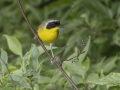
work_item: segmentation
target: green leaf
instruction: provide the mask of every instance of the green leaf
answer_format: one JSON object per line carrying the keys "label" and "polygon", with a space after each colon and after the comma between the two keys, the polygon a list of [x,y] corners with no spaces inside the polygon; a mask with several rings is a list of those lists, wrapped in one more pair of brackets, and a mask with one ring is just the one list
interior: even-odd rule
{"label": "green leaf", "polygon": [[99,78],[97,74],[91,74],[88,76],[86,81],[88,81],[86,82],[92,84],[97,85],[107,85],[109,87],[113,86],[117,86],[120,85],[120,73],[110,73],[110,74],[100,79]]}
{"label": "green leaf", "polygon": [[[66,48],[64,52],[64,56],[65,55],[70,51],[70,49],[74,47],[74,43],[75,44],[77,39],[75,39],[79,36],[77,35],[71,35],[71,36],[68,40],[66,44],[67,47]],[[78,33],[77,32],[77,34],[78,34]]]}
{"label": "green leaf", "polygon": [[31,55],[31,50],[29,51],[23,56],[22,63],[22,70],[25,71],[27,66],[29,65],[29,63]]}
{"label": "green leaf", "polygon": [[86,61],[82,62],[82,65],[86,71],[90,68],[90,58],[88,57],[87,56]]}
{"label": "green leaf", "polygon": [[38,78],[38,83],[45,84],[46,83],[50,83],[51,82],[51,78],[43,76],[40,76],[39,80]]}
{"label": "green leaf", "polygon": [[[56,56],[60,54],[66,47],[66,46],[62,47],[58,47],[57,49],[55,46],[53,50],[52,48],[54,56]],[[49,58],[47,54],[45,53],[47,52],[45,52],[41,54],[39,58],[39,60],[45,60],[43,61],[49,60]],[[51,54],[51,50],[50,49],[49,51],[50,47],[47,47],[49,53]],[[40,47],[39,50],[41,50]]]}
{"label": "green leaf", "polygon": [[117,54],[115,57],[111,57],[107,59],[103,66],[103,72],[109,73],[107,72],[109,72],[116,66],[115,63],[118,58]]}
{"label": "green leaf", "polygon": [[4,60],[4,61],[7,65],[8,61],[8,57],[7,52],[2,49],[1,50],[1,59]]}
{"label": "green leaf", "polygon": [[100,71],[104,69],[101,69],[104,67],[102,66],[104,62],[103,61],[107,58],[103,57],[101,61],[101,58],[99,63],[95,63],[94,66],[93,64],[91,69],[93,69],[91,70],[97,73],[98,73],[102,72]]}
{"label": "green leaf", "polygon": [[29,83],[29,81],[28,83],[25,77],[14,74],[12,74],[12,79],[15,81],[21,86],[25,88],[27,88],[31,89],[31,87]]}
{"label": "green leaf", "polygon": [[62,73],[57,69],[56,69],[54,74],[52,78],[52,82],[54,82],[54,83],[58,80],[59,80]]}
{"label": "green leaf", "polygon": [[120,85],[120,73],[110,73],[110,74],[100,79],[101,84],[105,84],[109,86],[115,86]]}
{"label": "green leaf", "polygon": [[107,38],[105,37],[99,37],[95,39],[94,40],[93,42],[97,44],[99,44],[103,43],[107,41]]}
{"label": "green leaf", "polygon": [[53,52],[55,56],[60,54],[60,52],[61,54],[64,49],[65,51],[66,46],[62,47],[59,47],[55,49],[53,49]]}
{"label": "green leaf", "polygon": [[84,79],[85,75],[85,70],[81,64],[77,62],[78,61],[71,63],[73,62],[68,61],[64,61],[63,65],[61,66],[65,67],[66,70],[70,72],[70,74],[76,74],[82,76]]}
{"label": "green leaf", "polygon": [[86,55],[89,50],[91,40],[91,36],[90,35],[87,43],[83,50],[85,52],[79,56],[79,62],[82,62],[84,59]]}
{"label": "green leaf", "polygon": [[110,73],[110,74],[100,79],[97,78],[99,78],[98,75],[94,75],[96,74],[92,75],[94,74],[88,76],[87,81],[87,83],[97,85],[107,85],[108,87],[120,85],[120,73]]}
{"label": "green leaf", "polygon": [[83,5],[87,8],[93,12],[97,14],[100,14],[109,18],[112,18],[112,11],[110,10],[105,6],[98,0],[83,0]]}
{"label": "green leaf", "polygon": [[17,39],[16,37],[7,35],[2,35],[6,37],[9,49],[14,53],[14,54],[19,55],[22,57],[22,47],[20,43]]}
{"label": "green leaf", "polygon": [[113,43],[114,43],[119,46],[120,46],[120,29],[118,29],[113,35]]}
{"label": "green leaf", "polygon": [[4,87],[0,89],[1,90],[16,90],[14,88],[8,87]]}
{"label": "green leaf", "polygon": [[[44,84],[46,85],[41,84],[37,84],[39,87],[39,89],[34,89],[37,90],[45,90],[53,88],[53,85],[51,84]],[[59,89],[62,90],[64,89]]]}
{"label": "green leaf", "polygon": [[1,55],[0,60],[2,67],[2,73],[4,74],[7,68],[6,66],[8,63],[8,57],[7,52],[2,49],[1,50]]}
{"label": "green leaf", "polygon": [[32,44],[32,46],[29,52],[27,52],[23,58],[22,69],[23,70],[25,71],[24,76],[32,76],[32,78],[38,78],[40,76],[40,72],[41,68],[40,65],[41,65],[38,60],[38,58],[40,54],[39,50],[35,44]]}
{"label": "green leaf", "polygon": [[35,44],[33,44],[31,50],[31,54],[30,63],[31,65],[34,69],[36,72],[39,68],[39,65],[38,58],[40,54],[39,50],[38,49]]}
{"label": "green leaf", "polygon": [[76,85],[80,85],[79,84],[83,83],[83,78],[78,75],[72,75],[71,77],[73,81]]}
{"label": "green leaf", "polygon": [[87,83],[94,83],[98,81],[99,79],[99,78],[98,74],[92,73],[90,74],[89,74],[86,80]]}

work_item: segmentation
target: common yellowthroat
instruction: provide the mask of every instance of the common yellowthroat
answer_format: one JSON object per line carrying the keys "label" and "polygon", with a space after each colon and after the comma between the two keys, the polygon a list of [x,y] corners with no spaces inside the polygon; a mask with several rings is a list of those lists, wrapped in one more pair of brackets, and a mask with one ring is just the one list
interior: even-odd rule
{"label": "common yellowthroat", "polygon": [[58,32],[59,28],[60,28],[64,27],[59,23],[61,22],[55,19],[49,19],[44,21],[40,24],[42,25],[39,25],[37,32],[39,37],[43,42],[51,44],[50,45],[51,51],[53,58],[54,56],[54,55],[52,51],[52,44],[57,38],[59,34],[59,30]]}

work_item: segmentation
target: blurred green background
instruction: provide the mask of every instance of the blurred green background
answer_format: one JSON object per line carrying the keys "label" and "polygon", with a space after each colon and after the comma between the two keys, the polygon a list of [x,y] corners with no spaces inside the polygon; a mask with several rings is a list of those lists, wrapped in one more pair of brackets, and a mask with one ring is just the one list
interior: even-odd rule
{"label": "blurred green background", "polygon": [[[89,50],[81,65],[84,65],[81,67],[85,68],[88,66],[84,66],[88,60],[88,62],[89,66],[84,77],[85,78],[80,79],[81,81],[77,84],[79,88],[83,88],[80,90],[108,90],[106,89],[115,90],[119,90],[120,88],[119,86],[115,86],[110,88],[106,88],[106,86],[90,86],[91,89],[87,89],[89,88],[88,82],[86,85],[85,79],[89,76],[94,73],[96,75],[100,76],[102,71],[103,76],[109,74],[112,72],[120,73],[120,59],[119,55],[120,51],[120,0],[21,0],[22,5],[24,9],[26,15],[31,24],[35,31],[36,31],[39,25],[42,21],[47,19],[52,18],[60,20],[61,24],[65,26],[66,28],[58,30],[60,31],[58,39],[53,43],[57,47],[62,47],[67,46],[63,51],[63,53],[58,55],[59,60],[60,59],[66,59],[75,52],[75,49],[79,47],[82,43],[82,41],[86,44],[88,40],[88,37],[91,36],[91,40]],[[8,54],[9,60],[9,64],[14,64],[17,62],[18,56],[13,54],[9,48],[8,47],[7,42],[5,37],[3,37],[4,34],[9,35],[15,36],[20,42],[22,46],[23,56],[30,48],[32,43],[37,44],[35,45],[39,46],[38,41],[33,39],[34,37],[28,26],[25,21],[21,13],[17,3],[17,0],[0,0],[0,48],[4,49]],[[59,86],[59,83],[58,85],[59,89],[56,89],[57,85],[53,88],[45,89],[37,89],[40,90],[74,90],[71,88],[63,85],[63,87]],[[15,66],[13,67],[19,68],[19,66]],[[42,73],[42,75],[47,75],[44,73]],[[73,75],[77,75],[74,72]],[[47,63],[50,64],[50,61]],[[25,89],[21,89],[19,90],[23,90]],[[65,83],[64,81],[62,84]],[[46,73],[49,74],[49,72]]]}

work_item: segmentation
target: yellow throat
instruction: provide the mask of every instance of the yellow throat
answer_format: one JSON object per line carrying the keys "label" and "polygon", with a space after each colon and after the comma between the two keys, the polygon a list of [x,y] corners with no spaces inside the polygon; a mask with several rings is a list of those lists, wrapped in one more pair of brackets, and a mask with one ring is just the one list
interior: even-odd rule
{"label": "yellow throat", "polygon": [[55,27],[50,29],[46,29],[46,28],[39,27],[37,31],[39,38],[44,42],[49,43],[53,43],[57,38],[59,33],[58,28],[59,30],[59,27]]}

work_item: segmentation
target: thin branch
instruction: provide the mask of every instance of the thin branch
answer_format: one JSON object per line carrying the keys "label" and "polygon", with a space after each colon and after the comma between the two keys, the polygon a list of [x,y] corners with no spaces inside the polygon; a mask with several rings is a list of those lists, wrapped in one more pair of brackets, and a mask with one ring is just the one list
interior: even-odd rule
{"label": "thin branch", "polygon": [[18,4],[22,14],[28,25],[30,29],[34,35],[37,39],[39,43],[49,57],[52,62],[54,62],[54,63],[62,73],[72,85],[76,90],[79,90],[75,84],[71,79],[66,73],[61,66],[56,60],[56,59],[51,56],[48,51],[45,47],[41,40],[40,40],[38,36],[34,31],[26,16],[23,9],[21,4],[20,1],[21,0],[17,0]]}
{"label": "thin branch", "polygon": [[69,61],[75,59],[79,60],[78,57],[86,51],[81,52],[80,54],[78,54],[75,56],[67,60],[64,61]]}
{"label": "thin branch", "polygon": [[3,62],[7,69],[10,77],[13,84],[14,89],[16,90],[16,84],[15,84],[13,79],[11,75],[10,76],[10,71],[8,67],[8,66],[0,56],[1,61]]}
{"label": "thin branch", "polygon": [[[82,44],[78,49],[77,55],[67,60],[64,61],[70,61],[71,59],[73,63],[74,61],[73,60],[77,59],[78,60],[80,59],[78,57],[86,51],[83,51],[85,45],[82,40]],[[81,51],[82,51],[82,52],[81,53]]]}

